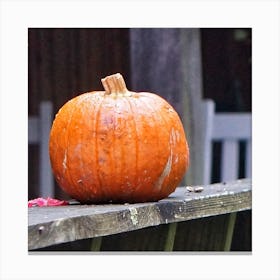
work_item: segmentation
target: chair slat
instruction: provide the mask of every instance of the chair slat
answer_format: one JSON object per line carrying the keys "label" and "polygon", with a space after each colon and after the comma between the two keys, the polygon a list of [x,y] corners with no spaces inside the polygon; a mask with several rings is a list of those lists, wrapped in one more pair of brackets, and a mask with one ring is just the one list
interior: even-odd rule
{"label": "chair slat", "polygon": [[213,137],[213,141],[214,140],[237,139],[246,139],[251,138],[251,114],[247,113],[216,113],[214,116]]}
{"label": "chair slat", "polygon": [[54,195],[54,182],[50,164],[49,157],[48,146],[49,138],[49,134],[52,122],[52,111],[53,113],[52,103],[49,101],[44,101],[40,103],[39,116],[32,116],[28,118],[28,144],[39,144],[39,196],[45,197]]}
{"label": "chair slat", "polygon": [[29,117],[28,122],[28,143],[31,144],[35,144],[39,142],[39,121],[37,117]]}
{"label": "chair slat", "polygon": [[215,106],[213,101],[211,100],[207,100],[201,105],[203,106],[202,123],[205,125],[200,128],[203,129],[202,134],[204,137],[204,158],[203,177],[203,184],[209,184],[211,180],[212,164],[212,132],[213,128],[214,106]]}
{"label": "chair slat", "polygon": [[251,178],[252,176],[252,144],[251,140],[247,140],[249,141],[246,141],[246,154],[245,163],[246,161],[245,170],[245,174],[246,178]]}
{"label": "chair slat", "polygon": [[40,135],[41,139],[40,158],[40,192],[41,196],[45,197],[49,196],[54,197],[54,185],[52,173],[50,165],[49,154],[49,148],[48,150],[49,142],[49,133],[51,128],[52,118],[52,103],[47,101],[46,101],[41,104],[40,109]]}
{"label": "chair slat", "polygon": [[222,181],[226,181],[233,180],[238,178],[239,162],[239,149],[238,144],[239,144],[237,140],[225,140],[222,144],[222,148],[221,169],[221,179]]}

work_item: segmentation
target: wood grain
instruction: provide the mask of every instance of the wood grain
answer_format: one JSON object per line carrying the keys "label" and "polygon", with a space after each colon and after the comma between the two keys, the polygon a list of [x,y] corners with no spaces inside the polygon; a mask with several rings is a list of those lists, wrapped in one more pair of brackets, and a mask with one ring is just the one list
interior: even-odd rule
{"label": "wood grain", "polygon": [[125,204],[87,205],[82,205],[76,204],[67,206],[55,207],[28,208],[28,249],[31,250],[62,243],[82,239],[110,235],[118,233],[131,231],[148,227],[176,222],[181,222],[189,220],[246,210],[251,209],[251,179],[243,179],[226,183],[222,183],[203,186],[204,190],[201,192],[189,192],[186,187],[179,187],[167,198],[157,202],[147,203]]}

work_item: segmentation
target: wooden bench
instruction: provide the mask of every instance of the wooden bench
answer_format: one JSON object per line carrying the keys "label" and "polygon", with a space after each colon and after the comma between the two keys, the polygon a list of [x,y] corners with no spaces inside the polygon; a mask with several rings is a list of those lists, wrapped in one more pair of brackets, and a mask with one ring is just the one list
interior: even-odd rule
{"label": "wooden bench", "polygon": [[[136,232],[146,228],[156,231],[164,225],[168,227],[163,231],[155,234],[155,240],[161,239],[161,248],[154,248],[149,245],[149,250],[171,251],[172,250],[189,250],[182,245],[178,244],[174,247],[176,229],[175,227],[181,223],[199,219],[207,219],[207,217],[221,217],[227,214],[239,211],[243,211],[251,209],[251,192],[252,186],[250,178],[228,182],[194,187],[179,187],[168,198],[155,202],[148,203],[126,204],[86,205],[81,205],[77,202],[71,201],[71,205],[55,207],[33,207],[28,209],[28,249],[32,250],[48,248],[50,246],[73,241],[92,238],[91,245],[91,250],[107,250],[111,251],[118,250],[118,246],[110,246],[106,248],[106,244],[101,246],[101,237],[105,237],[116,236],[120,233]],[[146,239],[153,237],[146,234],[142,234]],[[201,231],[196,233],[199,236],[204,233]],[[188,231],[184,231],[184,235],[188,235]],[[143,242],[138,240],[138,244],[143,244]],[[124,250],[130,250],[127,246]],[[209,239],[211,234],[207,233]],[[134,250],[141,250],[134,247]],[[128,244],[128,239],[124,240]],[[117,244],[115,240],[112,244]]]}

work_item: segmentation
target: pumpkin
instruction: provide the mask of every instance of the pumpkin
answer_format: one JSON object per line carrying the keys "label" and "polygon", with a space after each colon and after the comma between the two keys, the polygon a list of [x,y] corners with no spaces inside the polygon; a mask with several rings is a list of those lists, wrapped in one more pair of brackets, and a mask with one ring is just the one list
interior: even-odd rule
{"label": "pumpkin", "polygon": [[56,115],[50,132],[49,147],[50,161],[55,178],[61,188],[69,195],[82,203],[121,202],[133,203],[138,202],[157,201],[166,197],[173,192],[183,178],[189,163],[189,152],[188,145],[182,124],[177,113],[167,101],[155,94],[146,92],[132,92],[127,89],[122,75],[117,73],[101,80],[105,91],[95,91],[82,94],[75,97],[62,106]]}

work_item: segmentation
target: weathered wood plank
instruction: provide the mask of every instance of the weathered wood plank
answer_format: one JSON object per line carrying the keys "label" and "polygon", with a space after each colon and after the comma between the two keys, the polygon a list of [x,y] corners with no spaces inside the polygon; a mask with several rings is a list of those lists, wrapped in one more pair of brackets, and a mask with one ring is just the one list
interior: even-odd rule
{"label": "weathered wood plank", "polygon": [[82,239],[110,235],[123,232],[131,231],[157,225],[183,221],[235,212],[244,210],[251,209],[251,179],[244,179],[231,182],[208,185],[204,186],[203,192],[189,192],[186,187],[179,187],[169,197],[158,202],[147,203],[125,204],[87,205],[74,205],[55,207],[29,208],[28,243],[29,250],[36,249],[52,245]]}

